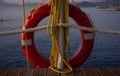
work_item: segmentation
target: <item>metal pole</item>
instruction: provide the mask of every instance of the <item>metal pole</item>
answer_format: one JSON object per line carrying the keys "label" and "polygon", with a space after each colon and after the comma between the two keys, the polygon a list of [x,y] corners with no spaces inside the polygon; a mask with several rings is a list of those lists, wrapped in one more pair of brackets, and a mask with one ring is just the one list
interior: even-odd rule
{"label": "metal pole", "polygon": [[[59,48],[61,53],[63,57],[64,59],[65,57],[65,42],[64,29],[65,28],[61,27],[59,29]],[[64,12],[63,7],[63,3],[64,5],[63,1],[65,0],[60,0],[60,23],[64,23],[63,20],[64,22],[63,18],[64,20],[63,15]],[[63,68],[64,70],[64,63],[59,53],[58,58],[58,69],[62,70]]]}

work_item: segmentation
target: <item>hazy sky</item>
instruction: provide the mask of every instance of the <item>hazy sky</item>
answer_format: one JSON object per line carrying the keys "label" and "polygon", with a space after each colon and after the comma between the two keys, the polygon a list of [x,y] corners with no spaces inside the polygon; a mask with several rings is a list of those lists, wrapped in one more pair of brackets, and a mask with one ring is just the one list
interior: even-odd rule
{"label": "hazy sky", "polygon": [[[12,3],[16,3],[21,4],[22,0],[4,0],[5,2]],[[25,2],[39,2],[41,0],[25,0]],[[85,1],[97,1],[95,0],[75,0],[76,2]],[[50,0],[45,0],[45,2],[48,2]],[[71,1],[72,0],[70,0],[70,1]]]}

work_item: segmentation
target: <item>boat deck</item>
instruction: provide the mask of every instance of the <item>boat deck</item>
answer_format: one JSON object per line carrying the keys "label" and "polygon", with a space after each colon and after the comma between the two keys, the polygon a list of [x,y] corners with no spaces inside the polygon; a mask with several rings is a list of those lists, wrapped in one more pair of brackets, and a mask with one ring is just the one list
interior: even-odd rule
{"label": "boat deck", "polygon": [[30,69],[20,68],[0,68],[0,76],[120,76],[120,68],[85,68],[73,69],[75,70],[71,73],[67,74],[62,74],[56,73],[52,71],[49,69],[38,69],[34,68]]}

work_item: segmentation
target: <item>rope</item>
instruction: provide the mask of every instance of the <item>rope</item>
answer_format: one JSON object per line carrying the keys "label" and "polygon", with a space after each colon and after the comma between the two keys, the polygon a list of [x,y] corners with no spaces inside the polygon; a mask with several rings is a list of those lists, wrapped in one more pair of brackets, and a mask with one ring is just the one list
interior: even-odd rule
{"label": "rope", "polygon": [[[25,22],[26,18],[25,9],[25,4],[24,0],[22,0],[22,5],[23,17],[24,25],[23,29],[26,29]],[[43,0],[41,0],[37,5],[30,10],[30,14],[31,14],[36,10],[38,9],[40,5],[45,1]],[[27,42],[25,42],[26,48],[26,56],[27,64],[28,68],[30,68],[30,64],[28,59],[28,55]],[[26,33],[24,33],[25,35],[25,39],[27,39]]]}
{"label": "rope", "polygon": [[74,0],[72,0],[73,5],[77,7],[78,9],[79,7]]}
{"label": "rope", "polygon": [[[64,27],[71,28],[75,29],[88,31],[91,32],[96,32],[105,34],[109,34],[120,35],[120,31],[110,30],[98,29],[86,27],[74,25],[70,25],[64,24],[60,25],[58,24],[52,27]],[[22,30],[23,29],[18,30],[14,30],[10,31],[0,32],[0,36],[13,35],[24,33],[32,32],[37,31],[44,30],[51,27],[48,27],[48,25],[43,25],[45,26],[40,26],[33,28],[26,29]]]}
{"label": "rope", "polygon": [[31,8],[30,13],[31,14],[39,8],[40,6],[44,1],[45,0],[40,0],[40,1],[35,7]]}
{"label": "rope", "polygon": [[[72,71],[72,69],[69,65],[68,62],[69,64],[68,60],[69,61],[67,56],[66,56],[70,49],[69,48],[70,44],[69,46],[70,42],[69,44],[69,32],[68,28],[62,28],[64,27],[60,28],[54,28],[52,27],[56,25],[53,25],[61,22],[66,23],[68,23],[69,17],[69,7],[68,0],[50,0],[50,1],[49,5],[51,6],[50,17],[49,21],[48,22],[48,27],[51,27],[51,29],[46,31],[49,33],[47,34],[51,35],[52,41],[52,49],[50,57],[50,62],[51,64],[49,68],[56,72],[61,73],[67,73]],[[63,71],[59,70],[62,66],[63,68],[65,65],[69,70],[67,71]],[[63,40],[61,44],[60,44],[59,40],[61,39]],[[61,67],[58,66],[58,64],[64,64],[63,65],[63,66],[61,65]],[[59,57],[61,62],[59,62],[59,58],[58,60]],[[61,35],[61,38],[58,36]],[[64,53],[64,57],[63,55]]]}
{"label": "rope", "polygon": [[[23,18],[24,25],[23,29],[25,29],[26,28],[25,23],[26,17],[25,8],[25,4],[24,0],[22,0],[22,6]],[[25,42],[26,54],[27,66],[29,70],[30,66],[30,65],[28,57],[28,51],[27,42],[25,41]],[[25,40],[28,39],[27,38],[26,33],[22,33],[25,34]]]}
{"label": "rope", "polygon": [[23,33],[34,32],[35,31],[47,29],[47,25],[43,25],[45,26],[38,26],[40,27],[26,29],[14,30],[10,31],[0,32],[0,36],[11,35],[13,35]]}
{"label": "rope", "polygon": [[96,32],[105,34],[109,34],[120,35],[120,31],[117,31],[113,30],[115,31],[111,30],[98,29],[88,27],[80,26],[69,25],[69,26],[65,24],[64,23],[63,27],[67,27],[76,29],[81,30],[83,30],[91,32]]}
{"label": "rope", "polygon": [[[88,31],[91,32],[96,32],[105,34],[109,34],[120,35],[120,31],[117,31],[113,30],[115,31],[111,30],[98,29],[86,27],[74,25],[70,25],[64,24],[60,25],[58,24],[55,26],[52,27],[64,27],[71,28],[75,29]],[[37,31],[44,30],[48,28],[48,25],[43,25],[45,26],[40,26],[33,28],[26,29],[22,30],[23,29],[18,30],[14,30],[10,31],[0,32],[0,36],[11,35],[19,34],[24,33],[32,32]],[[50,28],[50,27],[49,26],[49,28]]]}

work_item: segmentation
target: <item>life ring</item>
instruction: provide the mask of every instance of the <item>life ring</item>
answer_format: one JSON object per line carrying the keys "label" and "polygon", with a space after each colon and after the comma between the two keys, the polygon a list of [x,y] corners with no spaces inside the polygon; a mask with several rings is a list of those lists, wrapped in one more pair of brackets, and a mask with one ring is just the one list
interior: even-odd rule
{"label": "life ring", "polygon": [[[81,34],[80,33],[81,37],[81,43],[79,48],[75,54],[70,58],[70,65],[72,68],[76,68],[80,67],[80,64],[81,66],[86,59],[87,59],[91,52],[94,44],[94,34],[93,32],[83,31],[85,30],[80,30]],[[34,32],[28,32],[30,33],[26,33],[26,35],[22,33],[21,36],[21,42],[24,53],[26,56],[26,51],[25,42],[27,42],[28,56],[28,58],[29,62],[37,67],[42,68],[48,68],[50,66],[50,62],[49,59],[48,59],[44,57],[39,53],[38,52],[38,51],[35,46],[34,39]],[[27,19],[25,25],[26,29],[36,27],[41,20],[46,17],[50,15],[50,6],[47,5],[49,4],[46,4],[42,6],[37,10],[30,15]],[[72,5],[69,5],[69,15],[78,25],[79,26],[93,27],[93,25],[90,19],[87,15],[87,14],[83,12],[78,8]]]}

